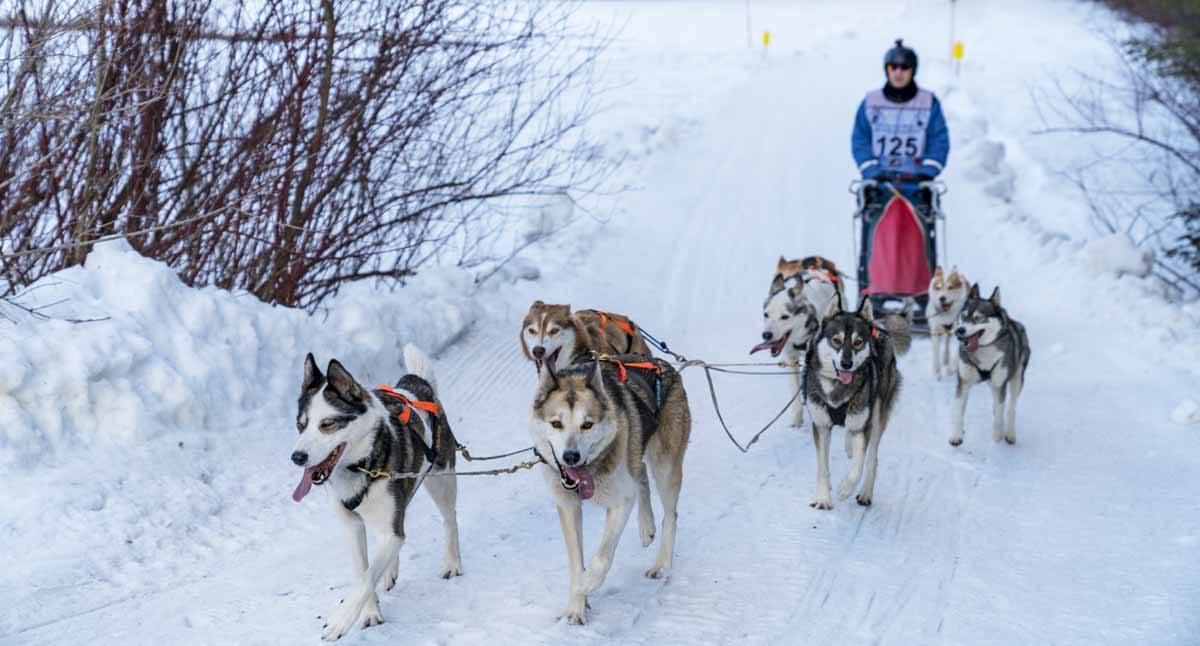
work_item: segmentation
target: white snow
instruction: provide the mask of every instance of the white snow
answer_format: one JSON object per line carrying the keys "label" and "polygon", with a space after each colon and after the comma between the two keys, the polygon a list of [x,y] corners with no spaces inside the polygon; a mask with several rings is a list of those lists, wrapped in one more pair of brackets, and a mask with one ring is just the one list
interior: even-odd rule
{"label": "white snow", "polygon": [[1200,403],[1193,399],[1186,399],[1178,404],[1171,413],[1170,418],[1172,422],[1182,425],[1189,424],[1196,424],[1200,423]]}
{"label": "white snow", "polygon": [[1129,236],[1123,232],[1089,241],[1085,248],[1090,269],[1097,273],[1107,273],[1119,278],[1127,274],[1138,277],[1149,276],[1153,268],[1154,255],[1152,251],[1137,247]]}
{"label": "white snow", "polygon": [[[99,247],[86,264],[46,279],[24,299],[58,319],[108,317],[100,322],[0,321],[0,457],[7,495],[0,499],[0,642],[6,644],[316,644],[323,619],[355,581],[346,536],[319,492],[292,504],[295,401],[305,352],[340,359],[366,384],[394,381],[406,341],[437,354],[440,392],[458,438],[480,455],[522,447],[534,375],[516,345],[520,316],[534,297],[626,313],[685,355],[739,362],[760,333],[761,304],[777,257],[819,253],[851,268],[849,132],[862,93],[881,82],[880,53],[900,34],[922,54],[918,80],[943,98],[953,142],[946,178],[949,258],[988,291],[999,283],[1007,309],[1028,327],[1034,351],[1012,447],[991,443],[988,393],[973,392],[963,447],[948,446],[954,383],[933,380],[927,341],[902,358],[903,397],[882,446],[874,507],[812,511],[816,463],[809,431],[773,429],[744,457],[724,440],[699,372],[685,373],[695,424],[685,466],[676,567],[665,582],[641,577],[654,555],[627,531],[606,584],[594,597],[587,627],[555,622],[567,595],[566,557],[553,504],[536,474],[462,480],[458,502],[465,576],[449,582],[436,578],[443,540],[434,507],[420,495],[409,514],[398,585],[380,599],[387,624],[343,637],[345,643],[1083,644],[1198,643],[1200,436],[1178,419],[1194,419],[1200,380],[1200,305],[1168,304],[1153,280],[1129,272],[1093,271],[1087,210],[1055,165],[1091,152],[1030,135],[1037,117],[1028,89],[1056,68],[1101,65],[1108,49],[1094,34],[1114,19],[1091,3],[959,3],[958,26],[968,48],[961,78],[951,76],[947,59],[948,5],[942,1],[750,3],[756,47],[746,50],[745,3],[585,3],[579,19],[626,25],[605,61],[618,87],[604,116],[605,155],[629,160],[618,180],[639,190],[574,206],[559,200],[534,213],[518,240],[572,221],[565,234],[528,249],[477,288],[469,271],[433,268],[394,293],[353,285],[312,316],[215,289],[188,289],[169,270],[115,242]],[[726,417],[744,440],[788,399],[787,378],[728,376],[716,380]],[[585,549],[596,546],[603,514],[585,513]],[[836,450],[831,473],[839,479],[849,465]],[[765,55],[757,38],[765,28],[774,40]]]}

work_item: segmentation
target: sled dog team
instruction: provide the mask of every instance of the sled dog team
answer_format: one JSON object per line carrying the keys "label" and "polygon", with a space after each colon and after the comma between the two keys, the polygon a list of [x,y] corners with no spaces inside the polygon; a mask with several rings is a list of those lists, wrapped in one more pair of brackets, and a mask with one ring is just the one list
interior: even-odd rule
{"label": "sled dog team", "polygon": [[[519,337],[522,352],[538,372],[528,425],[543,476],[557,508],[571,572],[567,604],[561,616],[575,625],[587,622],[588,596],[604,583],[626,523],[635,506],[642,545],[660,541],[656,558],[644,575],[658,579],[672,567],[683,461],[691,429],[691,414],[681,376],[669,362],[653,357],[639,328],[627,316],[535,301],[524,318]],[[393,387],[365,388],[334,358],[322,374],[312,354],[306,356],[296,422],[300,434],[291,458],[303,471],[292,498],[299,503],[315,485],[328,484],[334,494],[334,510],[349,530],[358,583],[326,619],[322,638],[336,641],[357,623],[366,628],[383,622],[376,588],[392,589],[397,579],[406,507],[423,484],[443,517],[445,539],[442,578],[462,574],[456,514],[456,441],[439,398],[431,359],[410,344],[403,351],[407,373]],[[831,261],[815,256],[796,261],[780,259],[763,306],[764,340],[750,351],[768,350],[774,358],[786,352],[793,370],[793,393],[801,389],[804,401],[797,403],[792,424],[801,426],[805,402],[810,412],[817,459],[817,491],[810,505],[820,510],[833,508],[828,462],[832,426],[843,426],[851,470],[837,488],[840,500],[856,492],[859,505],[869,506],[873,501],[879,446],[902,383],[895,358],[910,348],[909,321],[899,315],[876,316],[867,297],[855,311],[845,309],[841,274]],[[975,383],[988,382],[994,394],[993,439],[1015,443],[1015,408],[1031,353],[1024,327],[1002,309],[998,287],[986,299],[956,268],[947,274],[938,266],[930,283],[927,313],[933,345],[933,372],[939,380],[946,369],[957,373],[956,402],[950,444],[961,445],[967,392]],[[603,536],[585,568],[582,537],[582,504],[589,500],[606,509]],[[661,525],[656,527],[649,486],[652,473],[661,511]],[[367,528],[377,537],[374,552],[367,555]],[[958,351],[951,356],[949,336],[958,340]]]}

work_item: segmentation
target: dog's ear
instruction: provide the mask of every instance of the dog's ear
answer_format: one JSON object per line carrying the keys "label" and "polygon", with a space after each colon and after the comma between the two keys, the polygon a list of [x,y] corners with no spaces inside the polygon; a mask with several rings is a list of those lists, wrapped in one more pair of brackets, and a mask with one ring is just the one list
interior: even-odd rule
{"label": "dog's ear", "polygon": [[782,273],[777,273],[774,277],[769,290],[769,296],[773,296],[778,293],[784,290],[786,286]]}
{"label": "dog's ear", "polygon": [[939,265],[935,267],[934,278],[942,278],[944,275],[943,268]]}
{"label": "dog's ear", "polygon": [[594,362],[594,368],[588,372],[586,383],[587,387],[603,397],[605,392],[602,375],[602,362],[598,360]]}
{"label": "dog's ear", "polygon": [[332,359],[327,368],[329,387],[345,399],[352,401],[361,401],[365,399],[365,393],[363,389],[343,366],[336,359]]}
{"label": "dog's ear", "polygon": [[304,377],[302,386],[302,390],[305,392],[316,389],[324,382],[325,378],[315,361],[313,354],[311,352],[307,354],[304,365]]}
{"label": "dog's ear", "polygon": [[968,299],[981,299],[980,291],[978,283],[973,283],[968,294]]}
{"label": "dog's ear", "polygon": [[868,322],[874,322],[874,315],[872,303],[870,298],[864,298],[860,304],[857,315]]}
{"label": "dog's ear", "polygon": [[998,284],[994,289],[989,299],[989,300],[995,307],[1000,308],[1001,304],[1000,290]]}
{"label": "dog's ear", "polygon": [[787,259],[781,254],[777,263],[777,273],[781,273],[784,268],[788,263]]}
{"label": "dog's ear", "polygon": [[532,303],[531,308],[536,307],[541,307],[545,305],[543,301],[539,299],[540,300],[536,300]]}
{"label": "dog's ear", "polygon": [[830,300],[826,307],[824,312],[821,313],[822,320],[828,320],[843,312],[843,308],[840,296],[830,299]]}

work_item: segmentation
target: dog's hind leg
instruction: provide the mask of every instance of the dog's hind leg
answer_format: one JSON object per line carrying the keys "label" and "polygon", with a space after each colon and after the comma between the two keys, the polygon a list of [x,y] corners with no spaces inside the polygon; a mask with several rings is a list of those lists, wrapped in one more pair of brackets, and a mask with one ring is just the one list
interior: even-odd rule
{"label": "dog's hind leg", "polygon": [[[424,481],[424,485],[437,506],[443,520],[446,544],[441,575],[445,580],[462,574],[462,568],[458,526],[456,512],[457,484],[457,477],[452,475],[427,477]],[[453,473],[453,469],[449,469],[441,473]]]}
{"label": "dog's hind leg", "polygon": [[652,443],[649,457],[662,508],[662,522],[659,551],[655,563],[645,574],[648,578],[659,578],[673,566],[673,555],[677,532],[677,506],[682,484],[682,452],[676,458],[672,455],[664,455],[665,451],[656,450],[657,443]]}
{"label": "dog's hind leg", "polygon": [[583,588],[582,517],[582,506],[577,500],[572,506],[556,505],[567,551],[570,574],[570,587],[568,607],[560,617],[565,619],[571,624],[586,625],[587,595]]}
{"label": "dog's hind leg", "polygon": [[584,586],[585,594],[589,594],[597,590],[603,583],[611,567],[617,545],[624,530],[634,505],[634,500],[630,498],[622,500],[616,505],[607,509],[604,532],[599,545],[589,564],[584,576]]}
{"label": "dog's hind leg", "polygon": [[998,443],[1002,438],[1004,434],[1004,408],[1006,389],[1006,384],[1003,383],[998,386],[991,384],[993,395],[993,440]]}
{"label": "dog's hind leg", "polygon": [[655,522],[650,492],[649,476],[644,465],[639,478],[638,507],[638,517],[639,531],[643,547],[648,546],[652,543],[655,537]]}
{"label": "dog's hind leg", "polygon": [[815,498],[810,502],[810,506],[822,510],[832,509],[831,488],[828,463],[831,435],[831,426],[820,427],[814,422],[813,429],[814,443],[817,459],[817,492]]}
{"label": "dog's hind leg", "polygon": [[868,506],[872,504],[878,464],[878,448],[885,429],[884,425],[872,421],[867,429],[866,470],[866,477],[861,491],[856,499],[859,505]]}
{"label": "dog's hind leg", "polygon": [[358,585],[329,618],[323,629],[322,638],[327,641],[334,641],[346,634],[355,623],[364,607],[375,594],[375,590],[386,570],[396,559],[404,540],[403,536],[392,534],[386,538],[377,549],[366,570],[361,577]]}
{"label": "dog's hind leg", "polygon": [[853,450],[848,452],[853,461],[851,470],[840,484],[838,494],[839,499],[846,500],[858,485],[862,477],[866,444],[865,431],[852,432],[847,430],[847,445]]}
{"label": "dog's hind leg", "polygon": [[[354,571],[355,577],[361,577],[368,569],[367,537],[364,523],[358,515],[346,509],[339,501],[334,504],[339,517],[346,525],[352,545],[352,553],[355,567]],[[363,626],[364,628],[384,623],[376,591],[372,590],[370,597],[367,601],[363,611],[364,619]],[[384,583],[389,591],[394,584],[398,568],[398,561],[386,571],[390,576],[390,584],[386,578]]]}
{"label": "dog's hind leg", "polygon": [[1015,430],[1015,417],[1017,401],[1023,387],[1023,374],[1016,372],[1009,383],[1007,418],[1006,420],[1007,428],[1004,437],[1008,444],[1015,444],[1016,439]]}

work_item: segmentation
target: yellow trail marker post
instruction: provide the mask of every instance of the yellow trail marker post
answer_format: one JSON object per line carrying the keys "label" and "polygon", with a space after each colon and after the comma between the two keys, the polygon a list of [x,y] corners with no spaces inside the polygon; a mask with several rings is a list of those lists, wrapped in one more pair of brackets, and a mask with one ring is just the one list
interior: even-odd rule
{"label": "yellow trail marker post", "polygon": [[962,41],[956,41],[953,46],[952,55],[955,62],[955,69],[956,77],[961,72],[961,65],[964,55],[964,45]]}
{"label": "yellow trail marker post", "polygon": [[762,36],[762,40],[764,48],[768,47],[770,45],[771,35],[770,31],[764,31]]}

